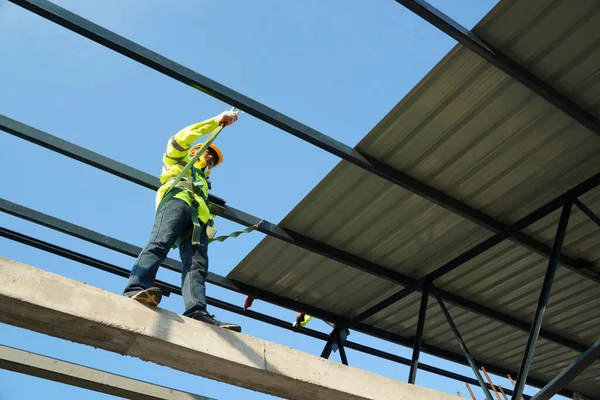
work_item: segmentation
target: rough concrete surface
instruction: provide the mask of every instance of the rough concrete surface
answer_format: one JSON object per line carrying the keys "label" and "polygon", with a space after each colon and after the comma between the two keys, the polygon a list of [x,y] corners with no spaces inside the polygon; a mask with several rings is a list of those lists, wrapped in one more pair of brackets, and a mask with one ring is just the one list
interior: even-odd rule
{"label": "rough concrete surface", "polygon": [[208,325],[159,308],[150,308],[117,294],[0,257],[0,322],[149,361],[190,373],[258,391],[290,399],[353,399],[450,400],[458,397],[398,381],[369,372],[350,367],[274,343]]}

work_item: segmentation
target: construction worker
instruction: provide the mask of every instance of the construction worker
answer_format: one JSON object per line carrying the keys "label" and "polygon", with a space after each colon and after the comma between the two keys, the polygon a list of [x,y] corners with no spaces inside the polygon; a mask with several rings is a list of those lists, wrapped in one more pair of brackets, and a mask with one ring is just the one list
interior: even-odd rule
{"label": "construction worker", "polygon": [[168,190],[176,177],[201,147],[202,143],[190,148],[198,138],[211,132],[221,125],[228,126],[238,120],[237,112],[225,111],[216,117],[188,126],[170,138],[163,159],[163,166],[160,178],[162,186],[158,189],[156,199],[156,218],[149,241],[139,255],[132,269],[124,295],[146,305],[157,306],[162,298],[161,289],[153,286],[158,269],[173,246],[178,246],[182,265],[182,292],[185,308],[183,315],[218,327],[241,332],[240,325],[221,322],[208,313],[206,307],[205,282],[208,270],[208,231],[214,226],[214,218],[208,207],[208,191],[210,187],[209,177],[211,169],[219,165],[223,160],[223,154],[215,145],[211,145],[173,189]]}

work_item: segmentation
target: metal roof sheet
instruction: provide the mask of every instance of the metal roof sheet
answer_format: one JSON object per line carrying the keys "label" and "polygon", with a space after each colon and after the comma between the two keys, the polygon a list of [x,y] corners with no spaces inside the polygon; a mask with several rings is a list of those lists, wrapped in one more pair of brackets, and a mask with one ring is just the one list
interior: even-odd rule
{"label": "metal roof sheet", "polygon": [[[600,140],[596,135],[459,44],[357,145],[357,149],[509,225],[600,170]],[[283,219],[279,225],[417,279],[423,276],[490,236],[491,232],[441,207],[346,162],[341,162]],[[600,3],[594,0],[578,0],[576,8],[570,0],[514,1],[502,0],[473,30],[480,38],[506,53],[594,115],[600,118]],[[353,317],[400,289],[398,285],[272,238],[266,238],[230,273],[229,277],[346,317]],[[437,280],[435,286],[524,321],[531,321],[548,260],[513,242],[504,242]],[[589,345],[600,337],[600,285],[564,268],[558,268],[543,328]],[[447,305],[475,359],[514,371],[518,370],[528,333],[450,304]],[[574,206],[563,248],[565,254],[590,260],[600,272],[600,229]],[[409,338],[415,335],[420,295],[414,294],[367,319],[365,323]],[[577,356],[578,352],[540,337],[530,372],[531,376],[548,382]],[[460,350],[437,304],[430,298],[424,341],[460,355]],[[600,363],[596,363],[573,381],[569,388],[596,398],[600,390]],[[551,246],[560,212],[555,212],[524,230],[528,235]],[[600,215],[600,187],[579,198],[591,209]]]}

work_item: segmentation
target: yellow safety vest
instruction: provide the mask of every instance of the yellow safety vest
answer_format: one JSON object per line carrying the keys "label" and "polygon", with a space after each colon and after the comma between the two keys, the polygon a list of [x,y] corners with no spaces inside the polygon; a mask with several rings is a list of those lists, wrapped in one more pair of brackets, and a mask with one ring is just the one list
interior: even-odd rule
{"label": "yellow safety vest", "polygon": [[[162,186],[158,189],[156,197],[156,207],[158,207],[165,194],[170,186],[171,182],[182,170],[190,159],[189,151],[192,144],[199,138],[211,132],[218,127],[218,122],[214,119],[210,119],[205,121],[191,125],[183,129],[169,139],[166,151],[163,156],[163,165],[160,179]],[[209,209],[207,200],[208,196],[209,184],[205,177],[200,174],[196,174],[196,179],[197,187],[201,188],[201,193],[197,194],[193,194],[195,202],[198,204],[198,217],[201,222],[206,224],[214,218]],[[188,192],[189,191],[181,191],[173,197],[183,200],[191,207],[193,203]],[[194,166],[197,170],[204,171],[208,177],[209,171],[205,170],[206,162],[201,156]],[[192,169],[185,174],[188,179],[192,179]]]}

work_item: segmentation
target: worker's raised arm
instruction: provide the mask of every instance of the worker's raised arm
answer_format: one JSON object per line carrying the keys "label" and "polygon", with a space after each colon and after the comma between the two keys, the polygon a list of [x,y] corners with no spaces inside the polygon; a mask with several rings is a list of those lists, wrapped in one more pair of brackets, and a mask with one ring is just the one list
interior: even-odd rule
{"label": "worker's raised arm", "polygon": [[237,120],[237,113],[230,111],[226,111],[213,118],[194,124],[188,126],[177,133],[169,139],[163,162],[168,165],[172,165],[181,161],[190,149],[192,143],[194,143],[198,138],[211,132],[220,125],[229,125]]}

